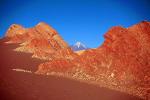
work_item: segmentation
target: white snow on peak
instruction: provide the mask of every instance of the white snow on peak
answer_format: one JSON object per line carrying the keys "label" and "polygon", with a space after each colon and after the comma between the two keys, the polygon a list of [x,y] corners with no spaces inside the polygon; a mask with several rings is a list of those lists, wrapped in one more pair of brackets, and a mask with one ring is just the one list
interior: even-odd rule
{"label": "white snow on peak", "polygon": [[75,42],[77,43],[75,44],[78,48],[82,46],[82,47],[86,48],[86,47],[83,43],[79,42]]}

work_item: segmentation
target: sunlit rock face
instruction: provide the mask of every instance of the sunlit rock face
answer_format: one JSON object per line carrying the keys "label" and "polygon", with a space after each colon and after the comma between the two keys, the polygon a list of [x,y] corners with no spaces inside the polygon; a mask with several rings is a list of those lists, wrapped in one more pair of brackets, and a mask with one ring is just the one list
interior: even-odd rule
{"label": "sunlit rock face", "polygon": [[25,28],[24,28],[20,25],[16,24],[12,24],[14,25],[11,25],[9,29],[7,31],[5,35],[7,37],[14,37],[16,35],[20,35],[25,33]]}
{"label": "sunlit rock face", "polygon": [[[74,66],[79,66],[83,68],[88,73],[92,75],[96,75],[99,73],[107,75],[108,77],[112,75],[113,73],[113,77],[121,81],[121,80],[125,81],[127,80],[131,82],[131,83],[135,81],[136,79],[138,80],[142,80],[147,81],[149,73],[150,67],[150,26],[149,22],[144,21],[128,28],[124,28],[120,26],[113,27],[104,35],[105,39],[104,43],[99,47],[95,49],[92,49],[86,50],[79,56],[72,60],[72,63],[74,63]],[[51,66],[51,63],[49,63],[49,66]]]}
{"label": "sunlit rock face", "polygon": [[66,60],[60,59],[58,60],[50,61],[39,65],[39,68],[37,72],[35,73],[40,74],[45,74],[45,75],[49,74],[53,72],[66,73],[68,72],[68,74],[70,70],[71,71],[74,65],[70,60]]}
{"label": "sunlit rock face", "polygon": [[[56,58],[64,58],[72,53],[74,53],[73,52],[68,45],[54,29],[47,24],[43,22],[40,23],[35,26],[36,27],[30,28],[23,28],[22,26],[18,25],[15,24],[10,27],[6,33],[6,37],[10,39],[9,40],[7,43],[20,43],[21,46],[15,49],[15,51],[27,52],[28,53],[33,53],[33,56],[31,57],[34,57],[42,59],[50,60]],[[62,52],[64,53],[61,53]]]}
{"label": "sunlit rock face", "polygon": [[[148,22],[142,21],[144,22],[139,23],[128,28],[124,28],[120,26],[113,27],[104,35],[105,39],[104,43],[99,47],[95,49],[92,49],[86,50],[80,55],[71,60],[71,61],[66,59],[60,60],[53,60],[39,65],[39,68],[37,72],[39,74],[45,74],[45,75],[50,73],[53,72],[74,73],[69,75],[75,76],[78,78],[82,77],[83,80],[89,80],[91,79],[95,81],[95,82],[99,80],[104,82],[104,84],[109,84],[108,88],[109,87],[114,87],[113,84],[117,84],[116,87],[114,88],[118,88],[117,86],[120,86],[119,90],[121,91],[125,91],[132,94],[137,95],[143,96],[147,95],[148,87],[149,89],[150,79],[150,47],[150,23]],[[80,73],[80,74],[76,76],[76,73]],[[126,88],[129,87],[131,88]]]}
{"label": "sunlit rock face", "polygon": [[85,67],[89,72],[92,71],[94,71],[90,73],[96,74],[95,73],[99,72],[107,74],[109,76],[111,76],[112,72],[114,74],[113,76],[119,80],[127,80],[132,82],[136,80],[142,80],[143,82],[149,80],[149,78],[148,78],[150,74],[149,70],[150,70],[150,23],[145,21],[135,25],[128,28],[124,28],[120,26],[113,27],[104,35],[105,39],[104,43],[99,47],[97,49],[93,49],[85,51],[83,54],[76,59],[75,59],[80,65]]}
{"label": "sunlit rock face", "polygon": [[118,74],[117,76],[120,79],[128,78],[135,79],[145,80],[146,77],[147,79],[150,74],[148,70],[150,70],[150,30],[150,23],[148,22],[143,21],[143,22],[137,24],[128,28],[116,27],[111,28],[105,35],[105,41],[101,48],[100,46],[99,49],[104,48],[110,50],[110,54],[112,55],[112,63],[110,68]]}

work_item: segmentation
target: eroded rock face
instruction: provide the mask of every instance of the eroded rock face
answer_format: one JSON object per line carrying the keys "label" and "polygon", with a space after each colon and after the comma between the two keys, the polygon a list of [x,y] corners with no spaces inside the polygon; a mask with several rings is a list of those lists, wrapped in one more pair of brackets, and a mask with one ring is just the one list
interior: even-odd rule
{"label": "eroded rock face", "polygon": [[[83,72],[95,78],[93,79],[95,80],[99,80],[96,78],[100,77],[98,76],[105,77],[105,82],[107,79],[107,84],[111,85],[112,83],[111,84],[112,81],[119,86],[123,86],[124,87],[128,86],[139,87],[143,89],[141,91],[138,87],[137,91],[135,90],[128,90],[131,92],[138,92],[134,94],[139,95],[146,95],[147,92],[149,87],[150,81],[150,29],[150,23],[144,21],[128,28],[124,28],[120,26],[113,27],[104,35],[105,39],[104,43],[99,47],[95,49],[92,49],[86,50],[79,56],[78,56],[70,61],[67,60],[59,61],[54,60],[40,65],[38,70],[37,73],[44,74],[49,73],[52,71],[58,71],[63,70],[63,72],[74,71],[73,69],[82,69]],[[61,65],[63,64],[65,66],[65,70]],[[58,65],[58,69],[54,67],[54,66]],[[72,70],[69,69],[72,68]]]}
{"label": "eroded rock face", "polygon": [[141,80],[144,79],[150,75],[149,71],[147,70],[150,70],[150,62],[149,64],[150,56],[150,26],[149,22],[142,22],[138,24],[137,24],[126,29],[121,27],[114,27],[108,31],[105,35],[105,41],[101,48],[100,46],[99,49],[104,48],[111,50],[110,54],[113,55],[111,68],[117,72],[119,79],[122,79],[126,77],[133,79],[133,78],[136,79],[137,78]]}
{"label": "eroded rock face", "polygon": [[39,65],[39,69],[38,70],[36,73],[41,74],[45,74],[45,75],[50,73],[53,72],[61,72],[59,73],[69,72],[74,66],[74,62],[73,64],[70,60],[58,59],[60,60],[55,60],[44,63]]}
{"label": "eroded rock face", "polygon": [[105,38],[104,44],[103,42],[102,46],[101,46],[96,49],[87,50],[80,56],[76,59],[74,60],[78,61],[78,63],[82,62],[81,65],[82,66],[88,67],[96,70],[101,70],[103,67],[116,73],[116,77],[118,77],[122,78],[128,74],[135,76],[135,78],[144,79],[144,77],[149,77],[146,75],[150,75],[149,71],[147,70],[150,70],[150,61],[149,63],[150,57],[150,24],[147,22],[142,22],[138,24],[130,27],[128,28],[127,29],[119,26],[111,28],[104,36]]}
{"label": "eroded rock face", "polygon": [[[113,72],[114,76],[115,77],[119,79],[117,80],[130,80],[131,78],[131,81],[138,78],[139,79],[143,79],[147,78],[150,74],[148,70],[150,70],[150,26],[149,22],[144,21],[128,28],[124,28],[120,26],[113,27],[104,35],[105,39],[104,43],[99,47],[97,49],[93,49],[87,50],[82,54],[76,58],[71,61],[77,66],[83,67],[88,73],[93,75],[99,73],[103,73],[108,75],[109,77]],[[66,53],[61,53],[64,54]]]}
{"label": "eroded rock face", "polygon": [[[8,30],[6,34],[6,38],[7,37],[11,39],[6,43],[19,43],[22,45],[14,50],[24,52],[30,53],[33,53],[33,56],[31,57],[35,57],[37,58],[50,60],[56,58],[60,58],[68,56],[72,53],[73,53],[71,49],[70,50],[68,45],[54,29],[47,24],[43,22],[40,23],[35,26],[36,27],[30,28],[23,28],[22,26],[18,25],[15,24],[11,26]],[[70,53],[67,52],[70,51]]]}
{"label": "eroded rock face", "polygon": [[25,33],[25,29],[20,25],[16,24],[12,24],[14,25],[11,25],[9,29],[7,31],[5,36],[8,37],[12,37],[16,35],[20,35]]}

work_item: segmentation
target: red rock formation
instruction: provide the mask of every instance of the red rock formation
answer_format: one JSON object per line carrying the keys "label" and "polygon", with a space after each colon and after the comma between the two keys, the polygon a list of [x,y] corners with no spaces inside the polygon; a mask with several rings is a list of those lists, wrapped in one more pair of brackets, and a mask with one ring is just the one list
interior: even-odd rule
{"label": "red rock formation", "polygon": [[9,29],[7,31],[5,36],[8,37],[12,37],[16,35],[21,35],[25,33],[25,29],[20,25],[15,24],[11,25]]}
{"label": "red rock formation", "polygon": [[131,77],[133,80],[133,78],[137,78],[141,80],[144,79],[150,75],[149,71],[147,70],[150,70],[150,62],[149,64],[150,58],[150,23],[145,21],[130,27],[126,29],[121,27],[114,27],[107,32],[105,36],[106,39],[102,47],[99,47],[99,49],[101,48],[105,48],[111,50],[110,54],[114,56],[111,57],[113,57],[112,62],[113,62],[111,66],[112,70],[118,71],[117,72],[119,78],[120,76],[120,79],[124,77],[129,78]]}
{"label": "red rock formation", "polygon": [[44,63],[39,65],[39,68],[37,72],[35,73],[42,74],[47,74],[53,72],[58,72],[62,73],[71,71],[71,70],[74,66],[74,65],[70,60],[66,60],[65,58],[65,60],[61,59],[59,60],[55,60]]}
{"label": "red rock formation", "polygon": [[21,46],[17,48],[16,47],[16,51],[28,52],[33,53],[33,57],[36,57],[42,59],[44,58],[45,59],[62,58],[63,57],[65,58],[67,56],[74,55],[72,50],[68,48],[70,47],[68,45],[54,29],[47,24],[42,22],[32,28],[23,28],[22,26],[18,25],[12,25],[8,30],[6,34],[6,38],[7,37],[11,39],[6,43],[21,43]]}
{"label": "red rock formation", "polygon": [[[128,28],[124,28],[120,26],[113,27],[104,35],[105,39],[104,43],[99,47],[95,49],[92,49],[84,51],[81,55],[70,61],[67,60],[59,61],[54,60],[40,65],[38,71],[36,72],[44,74],[54,71],[63,70],[64,73],[64,69],[61,65],[65,66],[65,72],[67,72],[69,68],[81,68],[85,72],[90,75],[94,77],[99,76],[97,75],[102,75],[109,80],[110,78],[114,80],[117,80],[117,85],[121,84],[125,86],[138,86],[143,88],[144,89],[140,91],[145,91],[149,88],[150,80],[150,29],[150,23],[145,21]],[[145,95],[144,92],[137,94],[140,95]],[[59,69],[54,67],[58,65]],[[107,84],[111,84],[113,83],[109,83]]]}
{"label": "red rock formation", "polygon": [[93,49],[85,51],[81,56],[77,57],[74,61],[79,63],[81,67],[82,66],[85,67],[89,72],[94,71],[91,73],[96,73],[97,71],[101,71],[104,69],[105,69],[104,74],[107,71],[112,72],[108,74],[111,75],[111,73],[114,73],[115,77],[118,78],[120,79],[118,80],[125,80],[126,78],[130,78],[132,79],[137,78],[141,80],[142,79],[144,79],[150,75],[149,71],[150,69],[150,26],[149,22],[142,22],[138,24],[130,27],[128,28],[127,29],[119,26],[111,28],[108,32],[104,35],[105,39],[104,43],[99,47],[97,49]]}

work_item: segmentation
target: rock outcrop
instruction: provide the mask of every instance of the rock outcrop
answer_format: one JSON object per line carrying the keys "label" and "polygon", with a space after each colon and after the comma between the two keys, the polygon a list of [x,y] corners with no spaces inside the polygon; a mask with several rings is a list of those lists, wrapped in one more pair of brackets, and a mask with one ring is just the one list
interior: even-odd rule
{"label": "rock outcrop", "polygon": [[31,57],[35,57],[37,58],[49,60],[57,58],[63,58],[68,57],[72,58],[74,57],[69,55],[75,55],[68,45],[54,29],[47,24],[43,22],[40,23],[35,26],[36,27],[30,28],[23,28],[22,26],[18,25],[15,24],[10,27],[6,33],[6,37],[10,38],[8,39],[10,40],[6,43],[20,43],[20,47],[16,48],[15,51],[27,52],[28,53],[33,53],[33,56]]}
{"label": "rock outcrop", "polygon": [[99,47],[95,49],[93,49],[85,50],[82,54],[71,61],[71,62],[66,60],[62,62],[56,61],[55,60],[44,64],[41,64],[39,67],[38,73],[50,73],[52,69],[52,71],[56,71],[61,69],[64,70],[61,66],[57,69],[52,68],[53,66],[60,65],[64,62],[65,66],[67,66],[65,72],[69,72],[67,71],[70,70],[70,67],[73,66],[72,68],[76,68],[84,70],[83,72],[84,72],[89,75],[94,77],[96,81],[98,77],[98,76],[105,77],[106,80],[107,78],[108,83],[106,84],[111,84],[114,82],[119,86],[125,87],[127,88],[129,86],[134,87],[135,90],[129,90],[131,93],[131,91],[138,92],[134,94],[139,95],[146,95],[147,92],[149,88],[150,80],[150,28],[150,23],[145,21],[141,22],[128,28],[124,28],[120,26],[113,27],[104,35],[105,39],[104,43]]}
{"label": "rock outcrop", "polygon": [[9,29],[7,31],[5,36],[8,37],[14,37],[16,35],[21,35],[25,33],[25,28],[24,28],[20,25],[16,24],[12,24],[14,25],[11,25]]}

